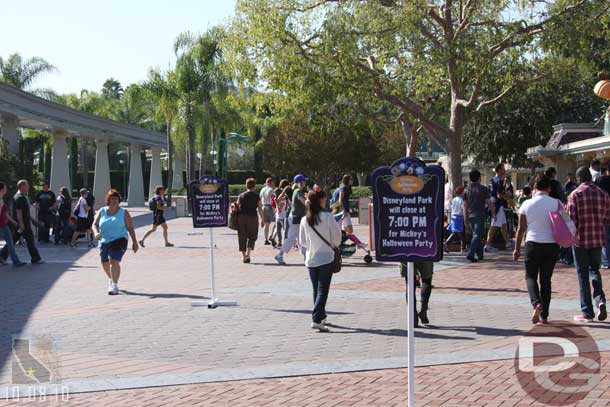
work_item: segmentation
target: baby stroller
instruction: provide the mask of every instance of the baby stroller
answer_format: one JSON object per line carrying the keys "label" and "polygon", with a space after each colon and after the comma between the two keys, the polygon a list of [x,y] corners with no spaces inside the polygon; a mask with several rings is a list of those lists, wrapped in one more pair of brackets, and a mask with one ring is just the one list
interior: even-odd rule
{"label": "baby stroller", "polygon": [[[372,262],[373,259],[367,244],[363,243],[354,233],[349,234],[342,230],[342,239],[341,243],[339,247],[341,254],[342,258],[347,258],[351,257],[356,253],[357,249],[361,249],[366,253],[363,258],[364,262],[368,264]],[[340,222],[343,216],[343,212],[339,212],[334,215],[336,221]]]}

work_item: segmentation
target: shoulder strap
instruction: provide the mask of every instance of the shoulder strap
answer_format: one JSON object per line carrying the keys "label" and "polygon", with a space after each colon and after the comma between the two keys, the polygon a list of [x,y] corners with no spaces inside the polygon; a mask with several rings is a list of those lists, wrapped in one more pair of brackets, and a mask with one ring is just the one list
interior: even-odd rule
{"label": "shoulder strap", "polygon": [[323,237],[318,231],[315,227],[315,226],[311,225],[313,226],[311,226],[314,231],[322,241],[326,243],[332,250],[337,249],[333,245],[328,242],[328,240]]}

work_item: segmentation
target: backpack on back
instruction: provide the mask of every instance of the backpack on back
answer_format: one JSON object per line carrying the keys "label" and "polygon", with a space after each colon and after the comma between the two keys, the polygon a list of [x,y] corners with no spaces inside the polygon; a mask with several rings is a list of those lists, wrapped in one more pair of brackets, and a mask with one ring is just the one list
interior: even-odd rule
{"label": "backpack on back", "polygon": [[149,199],[148,205],[150,210],[151,211],[155,211],[157,208],[157,197],[156,195]]}
{"label": "backpack on back", "polygon": [[340,194],[341,190],[341,187],[339,187],[334,190],[330,200],[329,202],[329,206],[332,207],[339,199]]}

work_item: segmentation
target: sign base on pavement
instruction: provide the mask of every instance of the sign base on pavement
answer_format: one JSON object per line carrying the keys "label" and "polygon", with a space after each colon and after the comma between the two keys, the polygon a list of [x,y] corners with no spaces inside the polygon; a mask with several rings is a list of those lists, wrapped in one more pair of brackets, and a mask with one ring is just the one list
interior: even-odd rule
{"label": "sign base on pavement", "polygon": [[212,309],[216,308],[219,306],[237,306],[239,305],[237,301],[221,301],[218,299],[212,299],[214,300],[208,302],[204,301],[192,301],[191,304],[192,307],[206,307]]}

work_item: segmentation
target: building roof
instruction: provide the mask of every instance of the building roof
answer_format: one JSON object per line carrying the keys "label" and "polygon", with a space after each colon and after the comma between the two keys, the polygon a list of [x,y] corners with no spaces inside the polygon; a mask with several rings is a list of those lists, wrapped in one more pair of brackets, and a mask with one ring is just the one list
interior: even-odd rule
{"label": "building roof", "polygon": [[43,130],[61,129],[72,136],[109,139],[109,141],[131,143],[151,147],[166,147],[166,136],[162,133],[123,123],[98,116],[71,108],[62,104],[49,101],[4,83],[0,83],[0,116],[16,117],[21,127]]}

